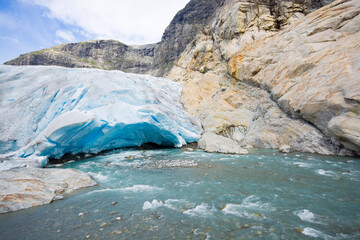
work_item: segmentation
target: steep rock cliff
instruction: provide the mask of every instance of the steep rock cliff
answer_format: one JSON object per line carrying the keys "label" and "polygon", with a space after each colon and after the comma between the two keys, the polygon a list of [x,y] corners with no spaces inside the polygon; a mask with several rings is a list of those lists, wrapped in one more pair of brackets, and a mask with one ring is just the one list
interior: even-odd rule
{"label": "steep rock cliff", "polygon": [[156,57],[154,61],[154,69],[156,69],[156,75],[162,76],[168,72],[172,67],[173,63],[182,52],[183,52],[187,45],[193,41],[198,32],[208,25],[209,21],[213,19],[217,10],[224,4],[225,0],[192,0],[182,10],[177,13],[163,34],[162,39],[156,50]]}
{"label": "steep rock cliff", "polygon": [[253,44],[241,48],[228,64],[228,70],[237,80],[259,86],[269,91],[272,97],[285,112],[292,117],[304,119],[318,128],[336,144],[341,144],[350,150],[360,153],[360,26],[360,1],[339,0],[309,15],[300,22],[272,37],[260,39]]}
{"label": "steep rock cliff", "polygon": [[[357,50],[359,45],[358,36],[358,1],[338,1],[305,17],[316,6],[323,5],[321,1],[275,1],[275,5],[265,1],[247,1],[227,0],[208,27],[200,32],[193,43],[189,45],[175,63],[174,67],[166,77],[183,83],[184,87],[182,100],[186,109],[200,119],[206,132],[211,132],[231,138],[243,146],[279,148],[284,145],[289,145],[292,150],[330,154],[351,154],[351,150],[358,153],[358,112],[359,103],[356,98],[359,85]],[[326,48],[328,58],[317,57],[317,63],[323,67],[315,69],[311,64],[303,64],[304,55],[297,55],[296,51],[304,53],[306,49],[311,52],[304,43],[307,33],[313,31],[311,47],[319,49]],[[288,101],[300,107],[305,102],[310,102],[308,116],[293,113],[298,112],[296,107],[288,107]],[[301,84],[302,90],[295,88],[281,101],[277,91],[284,90],[284,94],[305,77],[305,81]],[[282,81],[276,80],[285,72],[293,72],[293,76]],[[338,42],[339,34],[344,36],[351,35]],[[302,77],[302,73],[308,71],[312,74]],[[330,77],[339,76],[327,82],[326,76]],[[341,45],[346,45],[346,50],[342,51]],[[324,99],[334,94],[330,101]],[[315,35],[319,32],[325,32],[320,36]],[[336,69],[335,63],[342,66]],[[338,56],[331,60],[332,54]],[[316,119],[320,122],[317,124],[312,118]],[[328,49],[329,44],[333,44],[332,48]],[[315,101],[308,101],[312,96]],[[322,74],[326,77],[318,78]],[[299,99],[292,99],[297,95]],[[344,26],[343,30],[337,30]]]}

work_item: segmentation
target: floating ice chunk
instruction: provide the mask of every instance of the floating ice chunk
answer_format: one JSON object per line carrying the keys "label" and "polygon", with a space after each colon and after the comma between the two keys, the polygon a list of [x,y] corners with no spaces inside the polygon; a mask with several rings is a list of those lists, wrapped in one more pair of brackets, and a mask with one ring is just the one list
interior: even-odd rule
{"label": "floating ice chunk", "polygon": [[[187,143],[197,141],[201,132],[201,126],[197,120],[184,111],[180,103],[181,91],[181,85],[170,80],[162,78],[157,78],[146,75],[127,74],[120,71],[108,71],[92,69],[72,69],[50,66],[25,66],[19,67],[0,65],[0,72],[0,139],[0,158],[23,158],[27,159],[42,156],[49,158],[59,158],[68,153],[74,154],[83,153],[96,153],[106,150],[124,147],[139,146],[145,143],[150,142],[162,145],[179,147]],[[47,164],[41,160],[41,165]]]}

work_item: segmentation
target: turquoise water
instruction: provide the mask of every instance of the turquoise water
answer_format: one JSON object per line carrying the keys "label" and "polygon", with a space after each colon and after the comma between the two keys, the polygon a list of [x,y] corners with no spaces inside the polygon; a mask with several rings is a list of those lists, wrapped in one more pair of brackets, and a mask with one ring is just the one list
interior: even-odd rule
{"label": "turquoise water", "polygon": [[[202,151],[191,152],[180,149],[160,149],[147,151],[135,150],[120,150],[85,160],[65,163],[65,167],[79,169],[92,175],[100,186],[79,191],[61,200],[48,205],[8,214],[0,215],[0,239],[185,239],[360,239],[360,160],[355,158],[335,157],[299,153],[283,154],[268,150],[260,151],[248,155],[236,156],[206,153]],[[199,164],[195,167],[173,167],[157,168],[156,163],[162,160],[188,160]]]}

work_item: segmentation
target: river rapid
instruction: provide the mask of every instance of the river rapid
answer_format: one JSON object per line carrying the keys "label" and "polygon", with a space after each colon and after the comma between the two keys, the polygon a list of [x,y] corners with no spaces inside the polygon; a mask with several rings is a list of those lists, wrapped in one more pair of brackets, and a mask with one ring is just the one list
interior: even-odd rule
{"label": "river rapid", "polygon": [[358,158],[328,156],[300,153],[283,154],[270,150],[259,150],[247,155],[234,155],[212,154],[198,150],[184,149],[165,149],[145,150],[123,149],[78,161],[71,161],[64,164],[63,168],[74,168],[89,173],[100,185],[79,191],[49,205],[37,207],[17,212],[0,215],[0,239],[196,239],[360,239],[360,162]]}

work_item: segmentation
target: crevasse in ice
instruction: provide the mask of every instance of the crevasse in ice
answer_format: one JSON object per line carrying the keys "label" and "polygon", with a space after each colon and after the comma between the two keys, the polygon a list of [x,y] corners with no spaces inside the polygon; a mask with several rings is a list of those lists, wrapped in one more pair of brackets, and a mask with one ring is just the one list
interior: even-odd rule
{"label": "crevasse in ice", "polygon": [[0,158],[36,159],[41,161],[41,165],[46,164],[48,158],[60,158],[66,153],[76,154],[81,153],[97,153],[104,150],[141,145],[150,142],[162,145],[179,147],[187,143],[197,141],[201,132],[201,127],[196,119],[184,111],[180,103],[181,91],[181,86],[171,80],[144,75],[129,74],[118,71],[108,71],[92,69],[71,69],[59,67],[41,66],[26,66],[20,67],[0,65]]}

